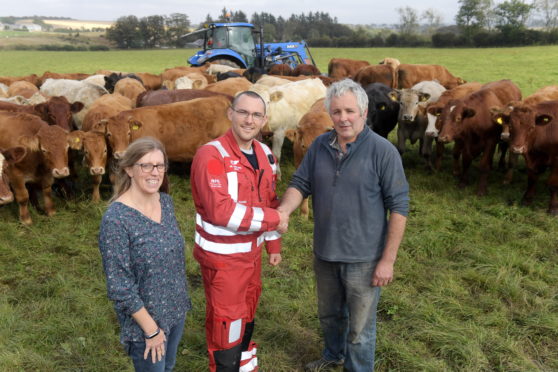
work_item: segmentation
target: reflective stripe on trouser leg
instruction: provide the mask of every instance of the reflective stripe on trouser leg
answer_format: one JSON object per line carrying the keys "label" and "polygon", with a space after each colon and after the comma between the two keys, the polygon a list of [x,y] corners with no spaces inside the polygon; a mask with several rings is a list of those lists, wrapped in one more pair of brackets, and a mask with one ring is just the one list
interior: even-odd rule
{"label": "reflective stripe on trouser leg", "polygon": [[247,351],[242,352],[241,356],[239,372],[251,372],[258,371],[258,363],[256,354],[257,352],[257,345],[253,342],[251,342]]}

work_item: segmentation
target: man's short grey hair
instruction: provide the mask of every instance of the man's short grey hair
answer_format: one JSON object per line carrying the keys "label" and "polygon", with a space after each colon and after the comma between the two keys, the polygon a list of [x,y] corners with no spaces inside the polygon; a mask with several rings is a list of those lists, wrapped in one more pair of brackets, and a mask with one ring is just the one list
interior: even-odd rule
{"label": "man's short grey hair", "polygon": [[328,87],[326,94],[325,102],[324,103],[327,111],[330,112],[330,105],[333,98],[342,96],[348,93],[353,93],[356,98],[360,113],[362,116],[368,107],[368,97],[361,85],[357,83],[350,79],[345,79],[334,83]]}

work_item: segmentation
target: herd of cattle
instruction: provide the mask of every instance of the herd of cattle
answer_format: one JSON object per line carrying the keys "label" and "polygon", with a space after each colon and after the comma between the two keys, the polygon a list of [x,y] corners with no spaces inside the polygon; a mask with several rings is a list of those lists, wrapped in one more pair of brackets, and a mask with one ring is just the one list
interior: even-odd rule
{"label": "herd of cattle", "polygon": [[[477,195],[487,192],[487,181],[497,146],[501,150],[500,165],[508,168],[505,180],[509,182],[519,155],[523,155],[528,169],[528,185],[522,201],[527,204],[533,200],[537,178],[550,165],[552,172],[548,182],[551,194],[549,213],[558,215],[558,129],[553,120],[558,111],[558,86],[544,87],[523,100],[518,87],[508,79],[484,84],[464,81],[454,76],[444,66],[401,64],[397,59],[387,58],[375,65],[365,61],[333,58],[329,63],[327,76],[322,75],[314,66],[300,65],[294,71],[285,65],[276,65],[269,72],[256,69],[240,70],[217,64],[207,64],[201,67],[178,67],[167,69],[159,75],[99,70],[93,75],[80,73],[64,74],[45,72],[42,76],[0,77],[0,206],[16,200],[19,205],[20,220],[27,225],[32,223],[28,208],[30,193],[25,184],[37,185],[43,192],[45,213],[50,216],[55,213],[51,190],[55,179],[63,178],[76,173],[77,157],[83,154],[83,163],[92,177],[92,200],[100,200],[99,186],[111,160],[120,158],[130,142],[142,136],[155,136],[165,145],[170,161],[190,162],[198,147],[225,133],[230,126],[226,111],[236,93],[246,90],[256,91],[266,100],[269,119],[266,130],[272,137],[273,152],[279,160],[285,136],[292,140],[295,164],[299,164],[307,148],[318,135],[332,129],[333,124],[324,106],[326,87],[336,80],[352,78],[363,86],[369,99],[367,124],[384,138],[397,126],[397,149],[403,154],[407,140],[414,144],[418,139],[420,152],[429,168],[440,169],[445,144],[453,142],[453,171],[463,185],[468,182],[468,170],[473,159],[480,157]],[[308,215],[307,203],[301,211]]]}

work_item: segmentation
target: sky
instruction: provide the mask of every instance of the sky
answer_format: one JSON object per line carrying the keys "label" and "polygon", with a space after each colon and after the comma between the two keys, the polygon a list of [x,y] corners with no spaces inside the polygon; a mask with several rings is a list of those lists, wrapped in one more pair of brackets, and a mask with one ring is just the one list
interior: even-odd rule
{"label": "sky", "polygon": [[297,14],[320,11],[328,13],[332,17],[337,17],[338,23],[349,24],[395,24],[400,22],[397,8],[409,6],[417,11],[420,16],[424,10],[433,9],[442,16],[442,24],[453,24],[459,6],[457,0],[423,0],[419,1],[405,0],[278,0],[271,1],[265,0],[230,0],[226,1],[188,0],[101,0],[86,1],[65,0],[0,0],[0,16],[28,16],[32,15],[47,16],[59,16],[82,20],[113,21],[122,16],[134,15],[139,18],[151,15],[168,15],[172,13],[186,13],[193,25],[203,22],[209,13],[214,19],[219,16],[223,7],[234,11],[241,10],[247,14],[248,18],[254,13],[265,12],[286,18],[293,14]]}

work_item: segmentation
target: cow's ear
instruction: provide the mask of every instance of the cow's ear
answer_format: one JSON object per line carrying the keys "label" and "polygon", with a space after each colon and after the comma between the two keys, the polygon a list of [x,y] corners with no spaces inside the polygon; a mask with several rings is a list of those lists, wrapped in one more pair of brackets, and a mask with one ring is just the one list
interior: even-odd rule
{"label": "cow's ear", "polygon": [[285,131],[285,136],[292,142],[294,143],[296,139],[297,135],[297,131],[293,129],[292,129]]}
{"label": "cow's ear", "polygon": [[535,119],[535,124],[538,126],[542,126],[550,124],[553,120],[553,117],[550,115],[542,114],[544,115],[538,115]]}
{"label": "cow's ear", "polygon": [[86,133],[80,130],[76,130],[67,134],[67,137],[70,148],[74,150],[81,150],[83,147],[83,141],[85,134]]}
{"label": "cow's ear", "polygon": [[422,103],[428,101],[428,99],[432,96],[428,93],[420,93],[419,97],[419,101]]}
{"label": "cow's ear", "polygon": [[270,96],[270,102],[276,102],[283,98],[283,93],[280,91],[275,91],[277,92],[273,92]]}
{"label": "cow's ear", "polygon": [[476,112],[474,109],[470,108],[464,108],[463,111],[462,118],[467,118],[475,116]]}
{"label": "cow's ear", "polygon": [[197,79],[193,81],[192,85],[192,89],[201,89],[203,85],[203,81],[201,79]]}
{"label": "cow's ear", "polygon": [[28,136],[27,135],[19,137],[18,142],[21,146],[25,147],[28,151],[40,151],[39,140],[40,139],[36,136]]}
{"label": "cow's ear", "polygon": [[397,90],[392,90],[392,91],[388,93],[388,96],[391,100],[395,102],[399,101],[399,93],[401,93]]}
{"label": "cow's ear", "polygon": [[136,131],[134,130],[139,130],[143,124],[142,123],[142,122],[136,119],[132,116],[131,115],[128,119],[128,123],[130,127],[131,130]]}
{"label": "cow's ear", "polygon": [[76,113],[80,111],[84,108],[84,104],[81,102],[77,101],[73,103],[72,103],[70,107],[70,109],[72,113]]}
{"label": "cow's ear", "polygon": [[24,158],[27,153],[27,150],[23,147],[19,146],[17,147],[13,147],[1,152],[9,163],[14,164],[19,162]]}
{"label": "cow's ear", "polygon": [[101,133],[106,134],[108,120],[107,119],[103,119],[99,121],[94,123],[92,126],[91,131]]}

